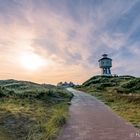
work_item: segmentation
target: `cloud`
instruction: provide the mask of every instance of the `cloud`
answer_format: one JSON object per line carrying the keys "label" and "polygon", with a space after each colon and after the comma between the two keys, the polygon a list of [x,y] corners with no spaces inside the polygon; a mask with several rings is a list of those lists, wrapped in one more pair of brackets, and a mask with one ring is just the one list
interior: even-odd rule
{"label": "cloud", "polygon": [[[0,0],[0,59],[2,67],[1,74],[5,75],[5,72],[16,78],[22,78],[39,82],[45,82],[56,83],[60,80],[72,80],[79,83],[82,82],[93,75],[100,74],[100,70],[98,67],[98,60],[103,53],[108,53],[113,59],[113,73],[120,74],[130,74],[138,76],[140,75],[137,69],[138,61],[140,55],[139,46],[140,28],[139,13],[139,0],[116,0],[118,1],[110,0],[75,0],[60,0],[59,2],[56,0],[21,0],[23,1],[15,0]],[[21,69],[19,62],[17,60],[21,53],[22,52],[30,52],[38,55],[45,59],[46,63],[51,62],[50,64],[36,72],[37,77],[35,78],[32,74]],[[4,77],[9,78],[9,75]],[[10,72],[9,71],[10,66],[11,68]]]}

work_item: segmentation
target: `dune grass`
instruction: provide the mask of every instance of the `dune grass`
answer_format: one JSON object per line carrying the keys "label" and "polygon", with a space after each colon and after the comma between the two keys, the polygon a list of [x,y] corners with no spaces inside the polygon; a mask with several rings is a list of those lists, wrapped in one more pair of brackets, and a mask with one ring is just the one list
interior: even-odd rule
{"label": "dune grass", "polygon": [[12,81],[12,83],[10,79],[10,83],[7,81],[2,81],[2,83],[0,89],[0,134],[2,134],[0,138],[0,140],[50,140],[55,139],[59,131],[59,129],[66,121],[68,113],[68,102],[71,100],[72,96],[69,92],[63,89],[52,86],[42,85],[37,84],[33,83],[18,81]]}

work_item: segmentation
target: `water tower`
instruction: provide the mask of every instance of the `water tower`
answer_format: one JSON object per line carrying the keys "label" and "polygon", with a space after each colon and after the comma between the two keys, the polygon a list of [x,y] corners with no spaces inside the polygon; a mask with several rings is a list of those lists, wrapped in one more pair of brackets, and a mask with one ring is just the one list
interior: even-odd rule
{"label": "water tower", "polygon": [[109,56],[107,54],[103,54],[101,59],[99,59],[98,63],[99,61],[99,66],[102,70],[102,75],[109,76],[111,76],[111,72],[110,68],[112,67],[112,59],[107,57]]}

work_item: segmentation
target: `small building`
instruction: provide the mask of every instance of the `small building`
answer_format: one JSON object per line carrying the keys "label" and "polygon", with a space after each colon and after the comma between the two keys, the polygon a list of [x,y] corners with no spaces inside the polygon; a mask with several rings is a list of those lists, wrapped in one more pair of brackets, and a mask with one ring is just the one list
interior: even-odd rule
{"label": "small building", "polygon": [[99,64],[99,68],[100,67],[102,71],[101,74],[105,76],[111,76],[111,71],[112,63],[112,59],[107,57],[109,56],[107,54],[103,54],[101,59],[98,60]]}
{"label": "small building", "polygon": [[67,83],[69,82],[60,82],[56,85],[59,87],[66,87],[64,88],[70,87],[74,87],[76,85],[72,82]]}

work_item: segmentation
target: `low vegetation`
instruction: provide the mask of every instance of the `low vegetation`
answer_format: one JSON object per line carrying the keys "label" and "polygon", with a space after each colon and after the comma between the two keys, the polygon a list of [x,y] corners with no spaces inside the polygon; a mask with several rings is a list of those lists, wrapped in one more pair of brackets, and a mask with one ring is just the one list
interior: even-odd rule
{"label": "low vegetation", "polygon": [[64,89],[55,87],[56,86],[42,84],[43,85],[25,81],[7,80],[0,80],[0,137],[1,135],[0,140],[51,140],[55,138],[58,133],[59,128],[64,124],[67,118],[68,112],[68,102],[71,100],[72,96],[69,92]]}
{"label": "low vegetation", "polygon": [[101,76],[94,76],[83,84],[83,85],[77,87],[77,89],[84,91],[85,91],[101,100],[106,104],[110,106],[110,107],[127,121],[131,122],[135,127],[140,128],[140,78],[136,78],[132,76],[113,76],[109,77]]}

